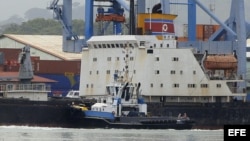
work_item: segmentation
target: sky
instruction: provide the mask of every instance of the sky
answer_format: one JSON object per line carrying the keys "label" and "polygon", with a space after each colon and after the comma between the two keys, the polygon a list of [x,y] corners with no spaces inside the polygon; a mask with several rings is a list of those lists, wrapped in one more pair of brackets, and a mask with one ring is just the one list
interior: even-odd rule
{"label": "sky", "polygon": [[[53,0],[0,0],[0,13],[1,13],[0,17],[0,21],[6,20],[12,16],[15,15],[19,15],[23,17],[25,12],[32,8],[39,8],[46,9]],[[74,2],[78,2],[82,3],[86,0],[71,0]],[[61,3],[62,0],[60,0]]]}
{"label": "sky", "polygon": [[[0,12],[2,13],[0,17],[0,21],[1,21],[5,20],[14,15],[18,15],[23,16],[25,12],[32,8],[42,8],[46,9],[46,7],[54,0],[0,0],[1,4],[0,5]],[[215,13],[219,15],[219,17],[224,16],[226,16],[223,14],[228,14],[227,10],[225,9],[228,9],[231,2],[230,1],[232,0],[218,0],[220,1],[214,0],[200,0],[200,2],[204,3],[205,6],[209,6],[209,4],[212,4],[216,2],[216,6],[214,6],[215,10],[214,9]],[[186,7],[188,6],[178,5],[172,5],[173,9],[173,10],[176,14],[185,13],[187,12]],[[146,0],[149,5],[151,5],[156,1],[161,1],[159,0]],[[72,2],[80,2],[81,4],[85,3],[85,0],[72,0]],[[173,2],[187,2],[187,0],[170,0]],[[222,9],[220,5],[223,5],[223,11]],[[60,2],[64,1],[62,0],[58,1]],[[246,0],[248,1],[250,0]]]}
{"label": "sky", "polygon": [[[24,17],[24,13],[30,9],[33,8],[41,8],[46,9],[48,6],[53,0],[0,0],[1,4],[0,5],[0,11],[1,15],[0,17],[0,21],[6,20],[12,16],[14,15],[18,15],[22,17]],[[219,19],[223,22],[229,17],[231,2],[231,0],[199,0],[204,6],[208,8],[211,6],[214,8],[213,12],[216,16]],[[185,5],[171,5],[173,14],[177,14],[178,16],[175,21],[175,24],[180,24],[181,26],[186,22],[187,24],[187,6]],[[218,24],[214,21],[211,21],[211,18],[197,6],[197,23],[200,24]],[[159,0],[146,0],[148,5],[145,7],[151,7],[153,6],[155,1],[161,1]],[[245,10],[250,9],[250,0],[245,0]],[[187,3],[187,0],[171,0],[171,2],[181,3],[182,2]],[[85,0],[72,0],[72,2],[79,2],[81,5],[85,3]],[[250,16],[248,13],[250,12],[245,12],[246,17]],[[63,0],[58,1],[62,3]]]}

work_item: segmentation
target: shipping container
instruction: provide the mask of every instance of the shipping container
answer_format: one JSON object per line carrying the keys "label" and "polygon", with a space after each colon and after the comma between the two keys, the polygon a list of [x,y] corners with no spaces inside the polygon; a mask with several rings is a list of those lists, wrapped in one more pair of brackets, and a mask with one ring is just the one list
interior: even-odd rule
{"label": "shipping container", "polygon": [[80,74],[81,65],[81,61],[79,60],[74,61],[56,60],[34,60],[34,73],[37,74],[62,74],[69,73],[76,74]]}
{"label": "shipping container", "polygon": [[65,96],[69,90],[79,90],[80,76],[81,62],[80,60],[72,61],[51,60],[35,60],[34,63],[34,74],[39,76],[43,77],[57,81],[56,83],[51,84],[51,88],[52,92],[48,96],[59,95]]}
{"label": "shipping container", "polygon": [[[199,41],[207,41],[211,36],[211,35],[215,33],[220,27],[219,25],[213,25],[201,24],[197,24],[196,27],[196,40]],[[183,33],[184,33],[183,37],[178,37],[178,41],[187,41],[188,39],[188,25],[186,24],[183,25],[183,31],[184,29]]]}

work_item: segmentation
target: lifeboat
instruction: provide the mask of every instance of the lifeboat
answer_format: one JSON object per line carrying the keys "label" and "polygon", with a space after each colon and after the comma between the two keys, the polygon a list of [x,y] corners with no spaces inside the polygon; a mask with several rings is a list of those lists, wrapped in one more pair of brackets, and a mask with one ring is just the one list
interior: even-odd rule
{"label": "lifeboat", "polygon": [[234,55],[208,55],[204,61],[204,66],[206,69],[217,70],[233,70],[237,69],[237,60]]}

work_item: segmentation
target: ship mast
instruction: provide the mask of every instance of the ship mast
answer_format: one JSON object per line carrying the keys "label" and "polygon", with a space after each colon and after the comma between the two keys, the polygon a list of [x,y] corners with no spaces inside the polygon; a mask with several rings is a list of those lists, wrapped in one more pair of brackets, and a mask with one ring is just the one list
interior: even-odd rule
{"label": "ship mast", "polygon": [[125,44],[125,45],[123,53],[125,53],[124,61],[125,61],[124,75],[123,82],[131,82],[132,80],[132,76],[130,79],[129,76],[129,69],[130,55],[132,52],[130,46],[129,48],[129,43]]}

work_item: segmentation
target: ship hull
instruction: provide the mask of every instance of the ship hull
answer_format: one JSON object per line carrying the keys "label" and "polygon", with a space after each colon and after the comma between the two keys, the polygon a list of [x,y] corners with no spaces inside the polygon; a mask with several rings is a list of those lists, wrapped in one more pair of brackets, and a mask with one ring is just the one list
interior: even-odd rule
{"label": "ship hull", "polygon": [[237,101],[239,102],[223,103],[148,103],[148,111],[153,115],[157,114],[166,115],[177,115],[180,113],[187,113],[189,117],[191,117],[196,123],[193,128],[200,129],[223,129],[225,124],[226,125],[239,125],[243,124],[246,125],[250,125],[250,103],[248,102],[243,102]]}
{"label": "ship hull", "polygon": [[149,124],[131,123],[122,123],[118,122],[114,123],[109,122],[106,120],[98,118],[81,118],[76,121],[76,123],[80,123],[80,125],[78,125],[78,128],[91,128],[89,129],[95,128],[112,129],[168,129],[183,130],[192,129],[193,126],[192,123],[188,124],[183,124],[169,123]]}
{"label": "ship hull", "polygon": [[[179,130],[192,129],[193,126],[195,122],[192,120],[188,121],[184,121],[180,123],[177,123],[176,119],[169,119],[161,117],[155,118],[157,117],[152,118],[144,117],[120,117],[115,119],[115,121],[110,121],[104,118],[94,117],[89,117],[84,114],[84,112],[78,109],[71,109],[71,120],[74,125],[77,125],[78,128],[103,128],[107,129],[111,128],[120,129],[172,129]],[[140,121],[145,121],[143,122],[138,122]]]}
{"label": "ship hull", "polygon": [[[152,127],[146,127],[149,125],[137,125],[125,124],[121,125],[117,124],[110,124],[103,120],[97,119],[84,119],[81,117],[76,117],[72,118],[72,114],[69,106],[73,102],[70,100],[56,100],[44,102],[40,101],[17,100],[11,99],[13,100],[0,99],[0,125],[22,125],[29,126],[52,127],[79,128],[119,128],[130,129],[128,128],[147,129],[149,128],[154,129],[162,129],[173,128],[178,129],[178,126],[174,125],[174,127],[169,124],[166,126],[162,124],[150,125]],[[250,125],[250,103],[248,102],[245,103],[241,102],[234,102],[232,103],[206,103],[208,104],[194,103],[148,103],[148,111],[151,115],[172,116],[179,115],[177,114],[186,112],[190,118],[196,122],[192,128],[193,129],[223,129],[223,125],[234,124],[236,125],[241,124]],[[189,129],[191,126],[185,127],[182,126],[181,128]],[[87,104],[92,104],[90,103],[84,103]]]}

